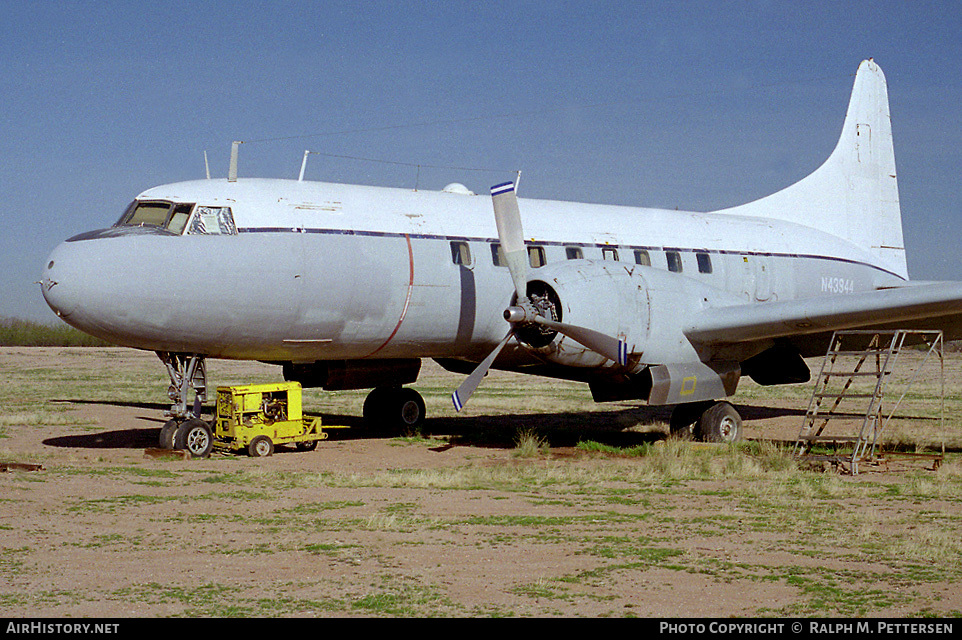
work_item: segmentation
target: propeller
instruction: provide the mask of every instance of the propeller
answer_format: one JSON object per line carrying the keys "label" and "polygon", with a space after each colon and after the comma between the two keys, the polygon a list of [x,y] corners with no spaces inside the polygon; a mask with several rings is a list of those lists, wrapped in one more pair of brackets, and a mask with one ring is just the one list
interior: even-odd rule
{"label": "propeller", "polygon": [[504,317],[512,328],[496,347],[471,373],[451,396],[456,411],[461,411],[501,351],[516,333],[517,328],[525,325],[538,324],[564,335],[623,366],[627,365],[627,345],[625,341],[590,329],[553,320],[540,315],[527,296],[527,278],[528,258],[524,240],[519,207],[513,181],[491,187],[492,200],[499,239],[503,251],[504,259],[512,278],[516,293],[516,304],[505,310]]}
{"label": "propeller", "polygon": [[504,258],[514,283],[518,302],[527,301],[527,270],[528,262],[527,251],[524,243],[520,212],[517,200],[514,183],[510,182],[491,187],[492,200],[499,239],[504,254]]}

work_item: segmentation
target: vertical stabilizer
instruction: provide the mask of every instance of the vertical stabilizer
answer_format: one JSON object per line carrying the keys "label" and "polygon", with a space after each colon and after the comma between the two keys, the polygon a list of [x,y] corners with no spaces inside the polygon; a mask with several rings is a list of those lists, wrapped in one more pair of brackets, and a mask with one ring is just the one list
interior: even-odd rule
{"label": "vertical stabilizer", "polygon": [[877,258],[879,266],[907,279],[907,273],[886,82],[883,72],[872,59],[862,61],[857,72],[847,114],[837,146],[826,162],[813,173],[800,181],[770,196],[719,212],[724,213],[784,220],[809,226],[845,239],[864,248]]}

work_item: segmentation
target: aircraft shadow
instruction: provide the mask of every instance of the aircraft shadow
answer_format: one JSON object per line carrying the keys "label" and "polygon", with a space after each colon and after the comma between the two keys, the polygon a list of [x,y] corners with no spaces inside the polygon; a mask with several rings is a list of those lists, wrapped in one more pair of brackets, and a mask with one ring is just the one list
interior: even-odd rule
{"label": "aircraft shadow", "polygon": [[123,407],[138,408],[148,410],[156,410],[162,412],[170,408],[170,403],[143,402],[121,401],[101,400],[79,399],[51,399],[47,401],[51,403],[70,404],[75,404],[98,405]]}
{"label": "aircraft shadow", "polygon": [[[453,445],[511,449],[516,447],[519,435],[530,431],[553,447],[572,447],[583,441],[591,441],[614,447],[632,447],[665,439],[668,435],[665,425],[671,416],[671,407],[651,407],[642,405],[638,407],[583,412],[493,415],[469,417],[459,416],[427,418],[420,431],[421,436],[449,437]],[[159,412],[154,416],[136,416],[137,420],[150,421],[158,424],[157,428],[134,428],[54,437],[44,440],[43,444],[57,447],[98,449],[149,448],[158,446],[160,426],[164,421],[163,412],[170,406],[163,403],[58,399],[50,402],[129,407]],[[330,440],[355,440],[385,438],[414,434],[388,433],[368,430],[360,416],[321,413],[323,424],[345,426],[349,428],[328,430]],[[738,404],[738,409],[745,420],[760,420],[789,416],[803,416],[805,411],[800,409],[765,407]]]}
{"label": "aircraft shadow", "polygon": [[103,449],[144,449],[158,446],[160,429],[127,429],[84,434],[61,436],[43,440],[43,444],[48,446],[70,448]]}

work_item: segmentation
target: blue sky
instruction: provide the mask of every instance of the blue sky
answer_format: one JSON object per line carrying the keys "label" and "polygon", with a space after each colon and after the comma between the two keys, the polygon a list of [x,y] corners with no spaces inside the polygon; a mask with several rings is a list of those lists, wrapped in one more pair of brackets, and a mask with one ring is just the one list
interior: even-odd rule
{"label": "blue sky", "polygon": [[911,278],[961,280],[962,177],[962,5],[957,2],[327,2],[0,2],[4,17],[0,27],[0,197],[4,227],[0,240],[0,315],[56,322],[35,284],[49,252],[70,234],[111,225],[134,195],[153,185],[203,177],[206,150],[214,177],[226,175],[231,140],[254,141],[241,146],[240,175],[296,178],[304,150],[405,163],[504,170],[500,173],[435,169],[311,156],[306,179],[439,189],[456,180],[479,192],[522,169],[521,196],[697,210],[718,209],[761,197],[803,177],[827,158],[839,134],[855,71],[862,58],[874,57],[888,78],[904,228]]}

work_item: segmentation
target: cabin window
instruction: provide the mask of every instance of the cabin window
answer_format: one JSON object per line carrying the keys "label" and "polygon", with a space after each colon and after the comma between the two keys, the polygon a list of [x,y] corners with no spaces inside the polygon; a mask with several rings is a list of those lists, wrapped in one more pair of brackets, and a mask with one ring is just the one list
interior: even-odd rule
{"label": "cabin window", "polygon": [[539,246],[528,247],[529,264],[533,268],[538,268],[546,264],[545,253],[544,248]]}
{"label": "cabin window", "polygon": [[468,243],[460,241],[452,241],[450,244],[452,260],[454,264],[466,266],[471,266],[471,255]]}
{"label": "cabin window", "polygon": [[494,266],[506,266],[503,248],[499,243],[495,243],[490,245],[491,246],[492,262]]}
{"label": "cabin window", "polygon": [[668,251],[666,254],[668,270],[672,272],[681,273],[683,269],[681,257],[680,253],[676,251]]}
{"label": "cabin window", "polygon": [[650,256],[647,250],[634,250],[635,263],[644,266],[651,266]]}
{"label": "cabin window", "polygon": [[566,252],[566,258],[570,260],[583,259],[583,250],[579,247],[569,247],[571,246],[565,248]]}
{"label": "cabin window", "polygon": [[217,207],[197,206],[188,228],[188,234],[193,235],[236,235],[237,231],[230,207]]}
{"label": "cabin window", "polygon": [[702,273],[708,274],[712,273],[712,266],[710,256],[708,253],[696,253],[697,264],[699,272]]}
{"label": "cabin window", "polygon": [[618,252],[616,248],[604,247],[602,250],[603,260],[619,261],[619,257]]}

